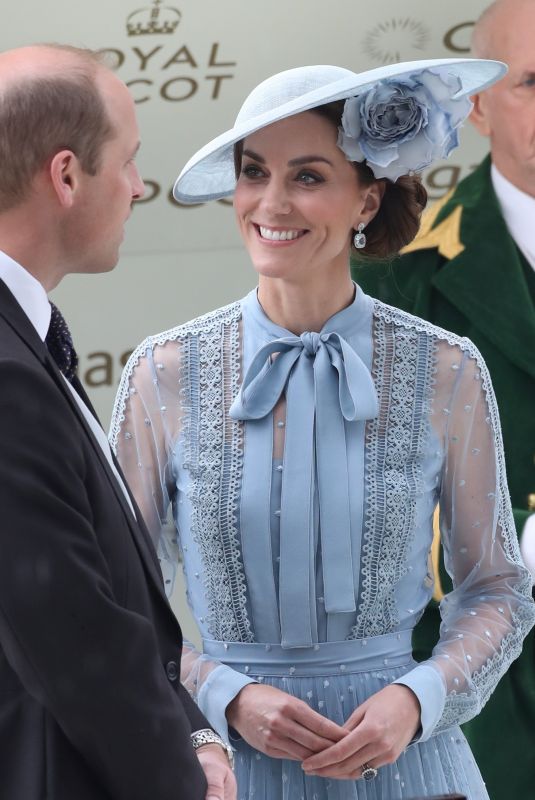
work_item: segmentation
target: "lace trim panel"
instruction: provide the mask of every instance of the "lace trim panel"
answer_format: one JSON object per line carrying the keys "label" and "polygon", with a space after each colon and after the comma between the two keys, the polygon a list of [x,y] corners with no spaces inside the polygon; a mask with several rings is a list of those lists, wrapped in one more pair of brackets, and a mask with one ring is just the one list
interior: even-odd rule
{"label": "lace trim panel", "polygon": [[243,423],[231,420],[228,413],[232,400],[239,390],[240,374],[239,315],[231,320],[219,320],[189,339],[189,348],[183,371],[182,386],[183,410],[190,421],[185,444],[185,466],[190,472],[189,498],[192,505],[191,531],[202,555],[205,588],[210,610],[207,623],[211,635],[215,640],[250,642],[254,639],[246,609],[246,588],[237,527],[243,456]]}
{"label": "lace trim panel", "polygon": [[349,638],[362,638],[394,632],[400,622],[395,601],[395,586],[407,572],[408,556],[415,532],[416,496],[422,492],[422,459],[430,434],[429,417],[435,349],[432,338],[412,329],[397,328],[376,313],[374,321],[374,362],[372,371],[379,394],[379,413],[376,419],[368,423],[366,433],[366,509],[361,564],[361,594],[356,623]]}
{"label": "lace trim panel", "polygon": [[188,496],[191,503],[191,533],[202,559],[205,591],[209,609],[206,622],[211,636],[219,641],[254,641],[246,603],[246,587],[238,531],[238,511],[243,459],[243,431],[241,423],[231,420],[228,413],[232,400],[238,392],[240,380],[240,303],[234,303],[185,324],[148,338],[134,351],[124,372],[114,408],[110,440],[115,450],[125,412],[131,377],[140,359],[156,347],[175,341],[180,345],[181,364],[179,378],[180,403],[183,412],[180,439],[184,456],[183,465],[190,473]]}

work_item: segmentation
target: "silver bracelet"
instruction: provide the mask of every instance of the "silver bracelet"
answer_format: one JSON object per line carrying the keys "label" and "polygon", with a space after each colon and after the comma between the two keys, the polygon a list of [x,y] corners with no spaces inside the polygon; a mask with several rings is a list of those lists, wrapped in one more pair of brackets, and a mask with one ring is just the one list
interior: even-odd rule
{"label": "silver bracelet", "polygon": [[211,729],[202,729],[192,733],[191,736],[192,745],[195,750],[204,745],[211,744],[216,744],[223,748],[227,756],[231,769],[234,769],[234,752],[231,746],[227,744],[221,736]]}

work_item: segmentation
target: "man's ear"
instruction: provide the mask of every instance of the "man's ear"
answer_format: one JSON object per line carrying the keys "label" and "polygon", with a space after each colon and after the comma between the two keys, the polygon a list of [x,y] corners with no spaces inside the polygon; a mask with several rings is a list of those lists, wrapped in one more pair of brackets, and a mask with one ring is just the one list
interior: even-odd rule
{"label": "man's ear", "polygon": [[473,102],[473,108],[469,118],[470,121],[481,135],[486,137],[490,136],[490,127],[488,119],[488,103],[487,92],[483,92],[475,95],[471,98]]}
{"label": "man's ear", "polygon": [[58,201],[63,208],[70,208],[74,201],[74,196],[79,184],[80,166],[79,161],[72,151],[68,150],[62,150],[55,155],[52,159],[49,166],[49,175],[52,186],[56,194]]}

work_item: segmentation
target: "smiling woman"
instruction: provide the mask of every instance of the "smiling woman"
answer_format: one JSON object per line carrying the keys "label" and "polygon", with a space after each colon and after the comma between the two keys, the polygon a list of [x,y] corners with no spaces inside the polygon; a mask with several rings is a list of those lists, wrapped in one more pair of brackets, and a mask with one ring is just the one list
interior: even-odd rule
{"label": "smiling woman", "polygon": [[[344,159],[346,166],[351,166],[356,180],[362,189],[371,189],[380,193],[380,204],[378,210],[366,226],[366,256],[383,258],[397,254],[402,247],[413,239],[418,230],[420,214],[426,203],[426,193],[418,176],[402,175],[395,182],[384,180],[378,183],[371,168],[364,162],[348,161]],[[327,135],[322,141],[322,147],[332,138],[337,143],[345,105],[345,101],[337,101],[312,109],[304,115],[304,127],[314,116],[331,123],[331,134],[324,128]],[[303,167],[302,183],[312,186],[323,181],[323,175],[314,170],[314,166],[324,165],[333,168],[333,162],[319,155],[311,155],[294,159],[287,166]],[[244,142],[239,140],[234,146],[234,161],[238,188],[240,174],[251,176],[254,165],[248,166],[242,165]],[[333,161],[340,166],[340,157],[344,155],[340,149],[331,147]],[[256,154],[247,150],[244,154],[261,163],[262,159]],[[269,126],[266,130],[270,139],[277,126]],[[290,123],[293,118],[291,117],[285,122]]]}
{"label": "smiling woman", "polygon": [[379,208],[381,192],[377,181],[365,186],[360,183],[356,171],[337,145],[337,129],[327,120],[310,111],[287,118],[246,137],[234,198],[234,205],[239,228],[253,264],[261,277],[265,277],[313,282],[324,279],[326,272],[347,275],[347,263],[352,231],[362,222],[366,224]]}
{"label": "smiling woman", "polygon": [[[112,441],[158,547],[165,576],[171,585],[176,564],[161,524],[171,503],[192,607],[203,636],[203,653],[187,645],[182,679],[216,729],[235,746],[239,798],[262,800],[396,800],[460,792],[475,800],[489,799],[459,724],[476,714],[521,646],[522,637],[535,620],[528,573],[520,563],[505,481],[498,416],[486,367],[472,343],[367,297],[349,278],[351,243],[369,258],[394,252],[413,237],[426,196],[414,172],[451,150],[457,141],[457,128],[472,106],[466,98],[504,73],[497,62],[445,60],[394,65],[360,75],[333,66],[304,67],[276,75],[256,87],[243,104],[233,128],[201,149],[186,165],[175,185],[175,198],[189,204],[233,195],[237,223],[258,277],[258,288],[240,301],[142,342],[127,364],[115,406]],[[443,539],[456,589],[443,603],[444,622],[440,639],[430,660],[417,665],[411,657],[411,631],[433,593],[428,567],[434,509],[440,500]]]}

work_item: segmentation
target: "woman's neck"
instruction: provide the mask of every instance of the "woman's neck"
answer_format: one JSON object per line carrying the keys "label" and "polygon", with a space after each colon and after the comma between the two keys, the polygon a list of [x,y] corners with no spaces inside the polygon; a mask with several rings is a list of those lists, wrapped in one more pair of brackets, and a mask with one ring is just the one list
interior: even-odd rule
{"label": "woman's neck", "polygon": [[304,331],[319,332],[328,319],[352,303],[355,295],[355,288],[348,273],[344,280],[335,281],[327,279],[313,285],[289,282],[283,279],[266,278],[260,275],[258,293],[258,300],[264,311],[271,321],[297,335],[301,335]]}

